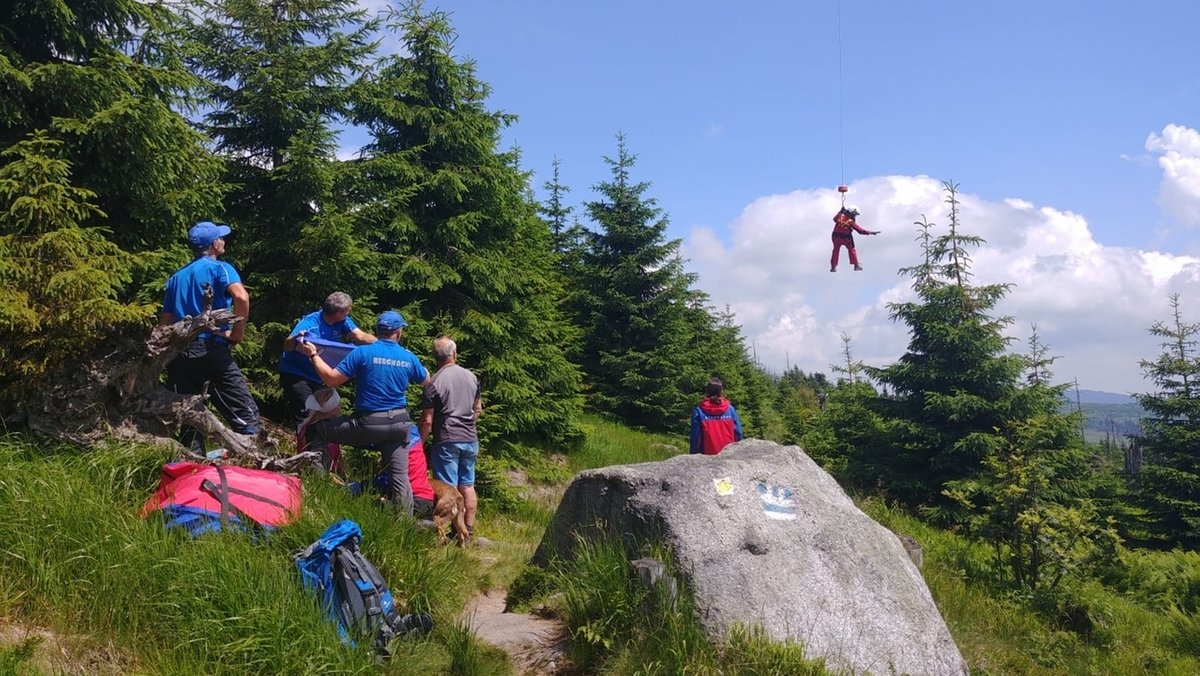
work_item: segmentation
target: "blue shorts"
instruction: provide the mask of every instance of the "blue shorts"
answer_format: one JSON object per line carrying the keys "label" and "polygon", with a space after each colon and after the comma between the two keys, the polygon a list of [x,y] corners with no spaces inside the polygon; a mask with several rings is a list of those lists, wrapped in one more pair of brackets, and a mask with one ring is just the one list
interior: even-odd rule
{"label": "blue shorts", "polygon": [[434,444],[432,448],[433,473],[435,478],[452,486],[473,486],[475,482],[475,464],[479,449],[479,442],[446,442]]}

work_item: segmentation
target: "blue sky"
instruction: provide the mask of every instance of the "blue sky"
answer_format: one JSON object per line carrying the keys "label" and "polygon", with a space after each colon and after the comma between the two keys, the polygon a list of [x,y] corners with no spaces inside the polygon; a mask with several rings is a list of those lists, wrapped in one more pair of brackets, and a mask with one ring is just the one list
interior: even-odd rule
{"label": "blue sky", "polygon": [[[916,260],[913,220],[922,214],[944,223],[938,180],[954,179],[964,192],[964,226],[990,241],[977,257],[978,281],[1017,284],[1002,310],[1014,316],[1014,351],[1034,322],[1059,360],[1056,376],[1094,390],[1147,391],[1137,360],[1155,356],[1159,347],[1145,330],[1154,319],[1166,319],[1168,293],[1181,292],[1187,318],[1200,322],[1200,133],[1200,3],[1192,2],[769,2],[554,2],[539,0],[445,0],[425,4],[450,12],[458,36],[454,54],[477,61],[478,76],[493,87],[490,106],[520,116],[505,141],[519,147],[539,189],[557,156],[574,205],[594,197],[590,187],[607,176],[602,156],[614,154],[616,132],[622,131],[639,160],[634,177],[653,183],[649,193],[668,214],[703,288],[721,305],[730,304],[764,364],[779,370],[787,363],[822,372],[839,359],[841,333],[853,336],[856,356],[880,366],[902,354],[908,337],[887,319],[886,302],[905,298],[909,285],[895,270]],[[858,240],[865,271],[828,273],[830,223],[843,177],[866,225],[884,235]]]}

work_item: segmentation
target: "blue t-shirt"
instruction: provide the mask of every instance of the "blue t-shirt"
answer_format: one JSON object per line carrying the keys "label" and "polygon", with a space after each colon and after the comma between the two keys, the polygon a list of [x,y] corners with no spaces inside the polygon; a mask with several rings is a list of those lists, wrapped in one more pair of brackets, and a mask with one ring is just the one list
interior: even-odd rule
{"label": "blue t-shirt", "polygon": [[407,389],[410,383],[422,383],[428,376],[428,372],[415,355],[394,341],[380,339],[374,343],[355,348],[341,362],[335,370],[356,381],[356,394],[355,409],[358,414],[390,410],[407,406]]}
{"label": "blue t-shirt", "polygon": [[[328,324],[322,320],[322,310],[317,310],[301,318],[288,337],[293,338],[302,331],[307,331],[308,337],[332,341],[342,341],[342,337],[357,328],[357,324],[348,316],[339,322]],[[322,382],[310,360],[302,354],[294,351],[283,351],[278,366],[280,373],[294,375],[315,383]]]}
{"label": "blue t-shirt", "polygon": [[[212,310],[231,308],[231,297],[228,292],[228,287],[241,282],[240,276],[232,265],[212,257],[201,256],[182,268],[169,278],[166,285],[163,304],[163,312],[171,314],[177,322],[187,316],[199,316],[204,311],[204,284],[211,284],[213,293]],[[213,335],[209,332],[200,333],[198,338],[208,338]],[[227,324],[222,329],[229,330],[233,324]]]}

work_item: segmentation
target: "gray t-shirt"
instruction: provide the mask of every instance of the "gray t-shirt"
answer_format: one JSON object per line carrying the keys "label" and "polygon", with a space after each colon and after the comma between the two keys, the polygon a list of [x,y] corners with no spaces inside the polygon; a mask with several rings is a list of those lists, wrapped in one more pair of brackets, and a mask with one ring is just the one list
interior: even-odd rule
{"label": "gray t-shirt", "polygon": [[469,370],[456,364],[450,364],[439,368],[424,391],[423,408],[434,410],[432,434],[435,442],[477,442],[476,418],[474,409],[475,403],[481,396],[481,388],[477,377]]}

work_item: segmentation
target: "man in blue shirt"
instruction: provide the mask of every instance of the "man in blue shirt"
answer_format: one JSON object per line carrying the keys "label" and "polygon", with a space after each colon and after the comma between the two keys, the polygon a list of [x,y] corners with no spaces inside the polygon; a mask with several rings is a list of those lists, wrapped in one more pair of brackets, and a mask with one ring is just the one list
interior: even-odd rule
{"label": "man in blue shirt", "polygon": [[406,322],[399,312],[387,311],[379,315],[375,330],[377,341],[354,349],[333,369],[320,358],[317,346],[310,342],[303,342],[295,349],[308,358],[325,386],[337,387],[354,378],[357,385],[354,416],[341,416],[316,422],[309,426],[306,435],[310,449],[320,449],[328,467],[325,449],[327,442],[373,447],[380,451],[389,479],[389,497],[400,512],[411,516],[413,512],[413,495],[408,473],[408,442],[412,425],[407,405],[407,389],[412,382],[425,387],[429,381],[429,373],[413,353],[398,344]]}
{"label": "man in blue shirt", "polygon": [[307,358],[295,350],[299,337],[316,338],[329,341],[350,342],[361,345],[369,344],[376,341],[375,337],[361,330],[349,316],[352,300],[348,294],[339,291],[329,294],[321,309],[303,316],[285,340],[278,365],[284,398],[298,425],[309,415],[305,403],[313,392],[323,388],[320,378]]}
{"label": "man in blue shirt", "polygon": [[[237,433],[248,435],[257,434],[261,428],[258,407],[251,395],[245,378],[232,356],[231,349],[242,340],[249,313],[250,299],[237,271],[229,264],[218,259],[225,251],[225,238],[231,231],[229,226],[203,221],[195,224],[187,234],[194,256],[193,261],[171,276],[167,282],[159,325],[168,325],[187,317],[201,316],[209,302],[212,309],[231,309],[244,321],[199,334],[195,340],[166,366],[166,386],[179,394],[201,394],[207,388],[212,403]],[[194,451],[203,452],[205,442],[197,430],[189,427],[181,430],[181,442]]]}

